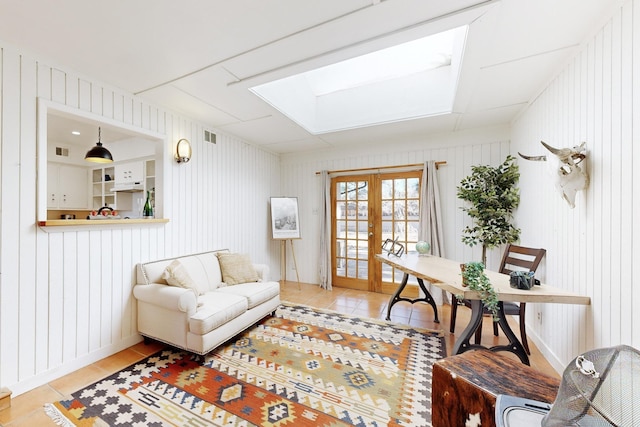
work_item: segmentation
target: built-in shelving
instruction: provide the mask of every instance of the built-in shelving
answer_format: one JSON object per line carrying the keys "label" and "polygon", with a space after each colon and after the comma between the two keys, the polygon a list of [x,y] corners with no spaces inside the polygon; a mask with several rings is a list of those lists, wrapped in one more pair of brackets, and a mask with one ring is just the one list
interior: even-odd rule
{"label": "built-in shelving", "polygon": [[[127,163],[124,168],[120,165],[114,165],[92,169],[92,199],[91,203],[92,209],[98,209],[105,206],[109,207],[120,212],[128,212],[133,219],[139,215],[146,196],[146,191],[150,191],[153,196],[155,193],[155,159],[146,159]],[[137,187],[133,190],[113,191],[124,185],[132,185],[135,183],[127,181],[128,177],[133,176],[137,176],[138,170],[142,170],[142,188]],[[134,181],[138,182],[137,177]]]}
{"label": "built-in shelving", "polygon": [[115,181],[114,182],[115,174],[115,169],[112,165],[107,167],[101,167],[92,170],[92,200],[91,205],[92,209],[97,209],[106,206],[116,209],[116,193],[112,192]]}

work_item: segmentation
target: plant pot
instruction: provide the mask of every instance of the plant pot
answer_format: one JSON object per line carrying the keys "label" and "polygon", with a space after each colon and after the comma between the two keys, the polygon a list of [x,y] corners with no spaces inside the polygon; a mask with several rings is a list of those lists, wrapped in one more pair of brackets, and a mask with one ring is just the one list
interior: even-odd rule
{"label": "plant pot", "polygon": [[[465,279],[463,275],[462,280],[462,286],[467,288],[468,284]],[[461,263],[460,266],[461,273],[464,274],[465,268],[466,267],[465,264]]]}

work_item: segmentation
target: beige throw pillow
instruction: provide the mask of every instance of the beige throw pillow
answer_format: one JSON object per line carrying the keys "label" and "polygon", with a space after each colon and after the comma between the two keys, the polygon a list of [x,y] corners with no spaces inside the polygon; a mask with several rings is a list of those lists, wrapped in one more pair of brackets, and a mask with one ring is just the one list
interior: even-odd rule
{"label": "beige throw pillow", "polygon": [[222,275],[222,281],[228,285],[233,285],[242,283],[255,282],[259,281],[259,277],[248,255],[246,254],[239,254],[218,252],[216,254],[218,258]]}
{"label": "beige throw pillow", "polygon": [[196,284],[189,275],[186,269],[182,263],[178,260],[174,260],[169,266],[167,266],[163,274],[163,278],[166,280],[169,285],[179,287],[185,288],[192,289],[197,293],[195,294],[200,294],[196,285]]}

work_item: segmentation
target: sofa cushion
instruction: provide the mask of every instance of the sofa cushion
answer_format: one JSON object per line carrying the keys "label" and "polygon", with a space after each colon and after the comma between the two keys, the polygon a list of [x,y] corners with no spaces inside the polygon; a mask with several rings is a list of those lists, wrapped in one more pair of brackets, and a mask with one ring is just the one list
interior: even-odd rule
{"label": "sofa cushion", "polygon": [[195,334],[203,335],[213,330],[246,312],[248,305],[247,299],[237,295],[229,294],[218,294],[213,292],[209,292],[198,297],[198,308],[196,312],[189,320],[189,331]]}
{"label": "sofa cushion", "polygon": [[166,267],[162,277],[169,285],[179,287],[186,288],[194,290],[196,294],[200,294],[198,288],[190,276],[185,267],[178,259],[173,261]]}
{"label": "sofa cushion", "polygon": [[280,291],[280,286],[278,282],[261,282],[257,283],[247,283],[231,286],[218,288],[213,293],[220,295],[221,294],[230,294],[244,297],[248,302],[248,308],[250,309],[267,301],[274,297],[279,295]]}
{"label": "sofa cushion", "polygon": [[219,252],[216,254],[219,261],[222,274],[222,281],[228,285],[234,285],[242,283],[256,282],[260,279],[248,255],[244,254],[227,253]]}
{"label": "sofa cushion", "polygon": [[219,250],[190,255],[137,264],[137,279],[138,283],[157,283],[166,284],[166,281],[163,277],[166,267],[170,265],[174,260],[178,259],[185,268],[192,280],[198,288],[196,292],[200,294],[216,288],[222,284],[222,275],[216,253],[221,251]]}

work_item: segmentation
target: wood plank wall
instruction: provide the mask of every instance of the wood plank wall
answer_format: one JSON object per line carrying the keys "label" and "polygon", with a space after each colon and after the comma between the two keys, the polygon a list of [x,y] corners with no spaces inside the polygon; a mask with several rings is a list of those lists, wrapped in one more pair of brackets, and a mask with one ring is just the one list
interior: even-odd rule
{"label": "wood plank wall", "polygon": [[523,202],[518,212],[519,223],[531,225],[524,230],[523,237],[547,248],[546,273],[548,281],[592,297],[592,306],[588,308],[563,305],[546,305],[533,308],[532,313],[541,312],[542,320],[530,318],[531,332],[543,338],[546,354],[562,367],[584,350],[625,344],[640,348],[640,310],[631,311],[640,304],[640,293],[634,279],[640,265],[639,228],[636,221],[640,212],[640,199],[634,189],[640,188],[640,174],[634,172],[634,165],[639,164],[640,118],[635,112],[640,110],[640,84],[640,2],[636,0],[626,2],[582,47],[540,94],[527,111],[514,123],[512,131],[512,150],[535,154],[543,154],[540,139],[556,147],[569,147],[585,141],[590,155],[586,163],[591,179],[588,191],[578,194],[575,210],[570,208],[553,189],[543,163],[521,162],[521,187]]}
{"label": "wood plank wall", "polygon": [[[203,125],[169,111],[152,106],[129,94],[40,61],[12,47],[0,45],[0,76],[2,96],[0,107],[0,207],[1,211],[0,238],[0,384],[18,394],[129,346],[137,342],[135,305],[131,292],[137,262],[221,248],[249,253],[254,261],[269,264],[273,274],[279,274],[279,250],[270,238],[268,206],[269,197],[280,193],[280,158],[220,132],[216,146],[202,141]],[[125,229],[74,231],[47,233],[36,227],[36,107],[38,97],[94,113],[120,122],[167,135],[167,153],[171,153],[179,137],[189,139],[193,147],[193,158],[189,163],[180,165],[168,159],[165,166],[166,196],[164,210],[170,221],[167,225]]]}

